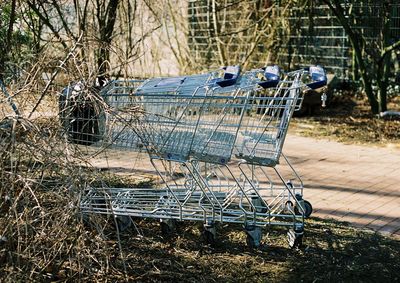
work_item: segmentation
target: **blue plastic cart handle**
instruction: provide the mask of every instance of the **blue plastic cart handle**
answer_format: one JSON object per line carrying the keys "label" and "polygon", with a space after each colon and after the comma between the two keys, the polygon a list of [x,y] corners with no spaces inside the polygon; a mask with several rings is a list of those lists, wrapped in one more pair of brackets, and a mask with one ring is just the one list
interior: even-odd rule
{"label": "blue plastic cart handle", "polygon": [[224,70],[224,76],[218,80],[215,81],[215,83],[221,87],[225,87],[230,86],[235,84],[239,76],[241,70],[239,65],[234,65],[236,66],[228,66],[223,68]]}
{"label": "blue plastic cart handle", "polygon": [[280,70],[279,66],[275,65],[273,66],[267,66],[265,69],[264,76],[266,80],[264,81],[258,82],[258,85],[264,88],[265,89],[273,87],[276,87],[279,83],[280,79],[279,74],[280,76]]}
{"label": "blue plastic cart handle", "polygon": [[311,66],[309,69],[310,77],[311,75],[312,82],[307,84],[308,87],[312,89],[317,89],[327,85],[327,77],[324,69],[320,66]]}

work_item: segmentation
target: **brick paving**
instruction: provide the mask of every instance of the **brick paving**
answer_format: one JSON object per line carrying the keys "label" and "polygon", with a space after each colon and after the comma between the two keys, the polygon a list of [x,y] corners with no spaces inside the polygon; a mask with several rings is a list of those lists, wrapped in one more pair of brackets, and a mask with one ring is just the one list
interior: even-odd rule
{"label": "brick paving", "polygon": [[[349,222],[352,226],[367,228],[400,238],[400,149],[394,148],[381,148],[370,146],[348,145],[326,140],[318,140],[310,138],[288,135],[285,144],[284,151],[302,178],[305,186],[304,197],[311,202],[314,208],[313,216],[324,218],[330,218]],[[127,151],[117,151],[111,150],[92,160],[93,165],[99,167],[107,167],[117,171],[126,172],[134,172],[139,175],[147,175],[155,173],[147,159],[140,154]]]}
{"label": "brick paving", "polygon": [[400,150],[395,148],[380,148],[369,146],[348,145],[326,140],[321,140],[289,135],[286,141],[284,149],[288,157],[296,159],[296,167],[303,178],[306,189],[304,195],[313,204],[314,210],[313,215],[323,218],[332,218],[343,221],[347,221],[358,227],[367,227],[386,234],[392,234],[400,238]]}

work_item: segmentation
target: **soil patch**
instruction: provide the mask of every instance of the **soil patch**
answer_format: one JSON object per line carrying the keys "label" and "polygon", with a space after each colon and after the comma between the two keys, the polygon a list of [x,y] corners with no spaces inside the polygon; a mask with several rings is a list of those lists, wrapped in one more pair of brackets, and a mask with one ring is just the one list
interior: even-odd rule
{"label": "soil patch", "polygon": [[[347,143],[366,144],[382,146],[394,146],[400,148],[400,119],[384,119],[371,114],[367,101],[351,93],[344,93],[344,94],[333,96],[332,101],[326,109],[318,109],[313,116],[301,117],[294,117],[291,126],[291,133],[318,138],[328,138]],[[389,98],[388,109],[396,111],[400,111],[400,96]]]}

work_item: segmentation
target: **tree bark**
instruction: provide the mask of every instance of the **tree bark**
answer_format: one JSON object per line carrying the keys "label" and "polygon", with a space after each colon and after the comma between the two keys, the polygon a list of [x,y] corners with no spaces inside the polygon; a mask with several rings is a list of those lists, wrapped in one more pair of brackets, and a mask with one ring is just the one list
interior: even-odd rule
{"label": "tree bark", "polygon": [[3,44],[3,49],[0,53],[0,79],[3,80],[5,75],[5,64],[9,55],[11,48],[12,44],[13,28],[15,20],[16,8],[16,0],[13,0],[11,4],[11,8],[8,25],[7,26],[7,32],[6,36],[5,41]]}
{"label": "tree bark", "polygon": [[391,5],[390,1],[386,1],[388,2],[383,3],[384,12],[383,17],[383,28],[381,33],[382,41],[382,45],[381,50],[389,50],[381,52],[381,57],[378,62],[382,67],[380,75],[380,80],[378,80],[379,88],[378,98],[379,104],[379,112],[387,111],[387,91],[389,83],[390,70],[391,68],[390,64],[391,54],[392,50],[386,48],[389,47],[390,49],[390,31]]}
{"label": "tree bark", "polygon": [[97,1],[98,5],[97,17],[99,26],[100,34],[100,44],[99,53],[97,58],[99,74],[104,75],[109,71],[109,67],[108,63],[110,59],[110,50],[114,29],[118,7],[120,0],[110,0],[104,13],[101,12],[101,6],[105,7],[105,3],[100,3],[100,1]]}
{"label": "tree bark", "polygon": [[360,71],[361,78],[364,86],[364,89],[368,99],[372,114],[379,114],[379,104],[377,99],[374,94],[372,84],[372,79],[368,73],[367,65],[363,57],[363,50],[364,50],[362,37],[357,32],[353,30],[349,23],[347,18],[345,17],[345,13],[343,9],[339,0],[333,0],[334,5],[328,0],[323,0],[324,3],[327,4],[330,9],[335,15],[343,27],[350,40]]}

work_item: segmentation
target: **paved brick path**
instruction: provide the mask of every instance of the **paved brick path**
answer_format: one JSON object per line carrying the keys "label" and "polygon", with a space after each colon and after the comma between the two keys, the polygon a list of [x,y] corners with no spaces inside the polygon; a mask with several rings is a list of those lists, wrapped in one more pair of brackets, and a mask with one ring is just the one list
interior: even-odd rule
{"label": "paved brick path", "polygon": [[[305,198],[311,202],[314,208],[313,215],[323,218],[331,218],[350,222],[353,226],[370,228],[385,234],[389,234],[400,237],[400,149],[394,149],[340,144],[336,142],[321,140],[289,135],[285,144],[284,151],[302,177],[306,189],[304,193]],[[109,167],[122,172],[130,172],[134,167],[136,174],[146,175],[155,173],[146,159],[142,159],[138,154],[124,151],[111,151],[106,154],[107,158],[103,155],[93,160],[93,166]]]}
{"label": "paved brick path", "polygon": [[341,144],[336,142],[293,136],[288,136],[285,146],[285,153],[293,159],[295,164],[302,176],[306,187],[305,196],[314,206],[314,216],[325,218],[329,217],[349,222],[358,227],[367,227],[386,234],[393,234],[400,237],[400,149],[381,148]]}

